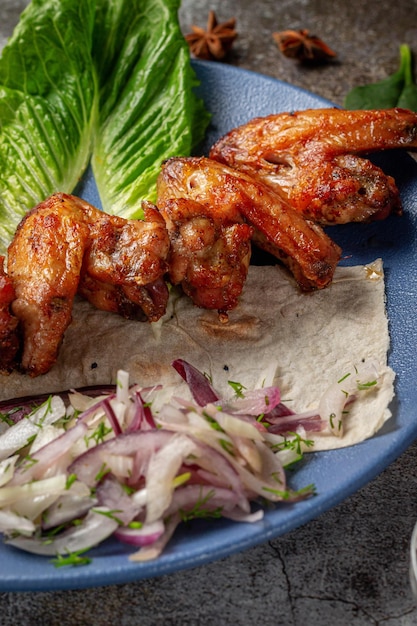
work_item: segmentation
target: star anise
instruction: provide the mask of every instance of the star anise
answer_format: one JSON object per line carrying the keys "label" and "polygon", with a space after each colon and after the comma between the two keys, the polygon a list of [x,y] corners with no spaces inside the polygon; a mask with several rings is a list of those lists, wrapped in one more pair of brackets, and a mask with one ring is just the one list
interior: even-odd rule
{"label": "star anise", "polygon": [[191,27],[192,33],[186,35],[185,38],[190,48],[191,53],[198,58],[208,60],[222,60],[231,48],[237,36],[237,32],[235,29],[236,19],[232,18],[224,22],[219,24],[216,17],[215,12],[211,10],[209,13],[206,30],[195,25]]}
{"label": "star anise", "polygon": [[335,57],[336,53],[325,43],[318,37],[310,34],[306,28],[299,30],[287,30],[280,32],[273,33],[273,37],[281,52],[287,57],[297,59],[302,62],[320,62],[328,60]]}

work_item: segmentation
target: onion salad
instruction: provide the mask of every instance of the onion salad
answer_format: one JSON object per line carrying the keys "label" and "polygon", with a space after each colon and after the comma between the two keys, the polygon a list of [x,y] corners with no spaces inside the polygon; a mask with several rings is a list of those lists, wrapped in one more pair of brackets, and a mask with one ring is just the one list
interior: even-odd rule
{"label": "onion salad", "polygon": [[178,359],[172,365],[187,385],[188,397],[172,397],[167,401],[163,386],[144,388],[129,384],[128,372],[119,371],[116,385],[29,399],[0,402],[0,530],[7,544],[32,553],[53,557],[56,565],[89,563],[86,552],[111,536],[132,546],[131,560],[142,561],[157,558],[165,548],[179,524],[198,518],[225,518],[236,521],[252,523],[262,519],[265,503],[294,502],[314,495],[313,484],[295,492],[287,484],[285,468],[301,459],[303,452],[313,445],[308,434],[331,428],[341,434],[343,408],[361,391],[377,383],[377,371],[372,369],[359,377],[355,369],[324,393],[317,410],[299,414],[289,410],[281,400],[279,389],[272,385],[251,391],[232,381],[230,398],[221,398],[207,377],[186,361]]}

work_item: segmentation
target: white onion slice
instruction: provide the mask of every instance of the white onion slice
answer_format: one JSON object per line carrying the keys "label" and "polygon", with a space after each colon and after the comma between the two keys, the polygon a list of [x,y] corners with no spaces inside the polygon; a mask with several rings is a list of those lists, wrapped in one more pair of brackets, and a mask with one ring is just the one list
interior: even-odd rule
{"label": "white onion slice", "polygon": [[173,480],[186,457],[191,454],[198,454],[198,449],[192,439],[184,435],[178,434],[173,437],[163,448],[153,454],[149,463],[147,477],[147,499],[146,522],[151,523],[161,518],[170,503],[174,489]]}
{"label": "white onion slice", "polygon": [[343,412],[347,403],[359,392],[363,392],[376,386],[380,378],[377,366],[374,362],[362,364],[349,370],[341,379],[330,386],[323,395],[320,401],[318,411],[322,419],[324,419],[332,433],[340,437],[343,435]]}
{"label": "white onion slice", "polygon": [[44,536],[40,538],[34,537],[11,537],[6,539],[7,543],[14,546],[35,554],[52,556],[69,554],[89,549],[97,545],[112,534],[118,526],[118,522],[113,517],[108,514],[112,513],[107,509],[98,507],[91,510],[84,519],[81,524],[74,526],[59,535],[52,535],[46,540]]}
{"label": "white onion slice", "polygon": [[53,396],[46,402],[42,404],[39,408],[10,427],[0,436],[0,460],[5,459],[28,444],[32,438],[36,436],[42,426],[52,424],[62,418],[65,414],[66,409],[63,400],[58,396]]}
{"label": "white onion slice", "polygon": [[17,532],[26,535],[30,535],[35,532],[36,528],[35,524],[30,520],[8,509],[4,509],[0,511],[0,532],[6,533]]}

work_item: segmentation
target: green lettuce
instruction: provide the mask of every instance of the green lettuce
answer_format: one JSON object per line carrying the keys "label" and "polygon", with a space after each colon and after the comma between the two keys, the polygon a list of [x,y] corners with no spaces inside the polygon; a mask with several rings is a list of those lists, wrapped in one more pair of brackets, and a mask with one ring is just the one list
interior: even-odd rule
{"label": "green lettuce", "polygon": [[4,251],[23,215],[32,207],[55,191],[69,192],[74,188],[89,161],[97,119],[97,92],[95,67],[90,55],[95,13],[93,3],[82,0],[34,0],[22,14],[20,21],[0,57],[0,251]]}
{"label": "green lettuce", "polygon": [[74,190],[91,160],[103,209],[127,217],[141,217],[141,200],[155,198],[155,184],[161,161],[170,156],[187,154],[203,137],[209,118],[202,101],[195,96],[196,77],[190,63],[188,47],[181,34],[178,22],[179,0],[32,0],[0,56],[0,254],[4,252],[20,220],[29,209],[56,191],[70,192]]}
{"label": "green lettuce", "polygon": [[143,199],[155,200],[155,183],[162,161],[170,156],[189,154],[193,146],[202,139],[208,122],[208,116],[201,101],[195,97],[196,78],[189,61],[189,50],[180,30],[177,17],[180,1],[176,0],[97,0],[96,32],[93,53],[99,77],[100,91],[100,124],[92,160],[93,171],[104,210],[128,218],[142,218],[141,203]]}

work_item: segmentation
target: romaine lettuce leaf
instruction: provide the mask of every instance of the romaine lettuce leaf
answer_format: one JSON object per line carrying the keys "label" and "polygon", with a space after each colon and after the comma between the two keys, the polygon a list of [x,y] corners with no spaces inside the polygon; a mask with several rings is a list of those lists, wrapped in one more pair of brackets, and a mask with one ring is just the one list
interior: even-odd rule
{"label": "romaine lettuce leaf", "polygon": [[104,210],[129,218],[142,217],[141,199],[155,200],[155,182],[163,160],[174,155],[189,155],[192,149],[203,137],[209,118],[202,102],[195,95],[196,78],[190,63],[188,47],[181,33],[178,21],[179,0],[97,0],[96,31],[93,51],[100,83],[100,123],[92,159],[92,167]]}
{"label": "romaine lettuce leaf", "polygon": [[92,164],[103,208],[109,212],[129,217],[142,217],[141,200],[155,198],[155,185],[161,162],[171,155],[187,155],[203,137],[209,118],[202,101],[195,96],[196,77],[190,63],[188,47],[181,33],[178,20],[179,0],[31,0],[0,58],[0,253],[4,253],[18,223],[27,211],[56,191],[74,192],[92,156]]}
{"label": "romaine lettuce leaf", "polygon": [[90,158],[97,119],[98,95],[95,70],[91,55],[96,1],[76,0],[33,0],[22,14],[20,21],[0,56],[0,251],[4,252],[20,219],[28,210],[55,191],[71,192],[76,185]]}

